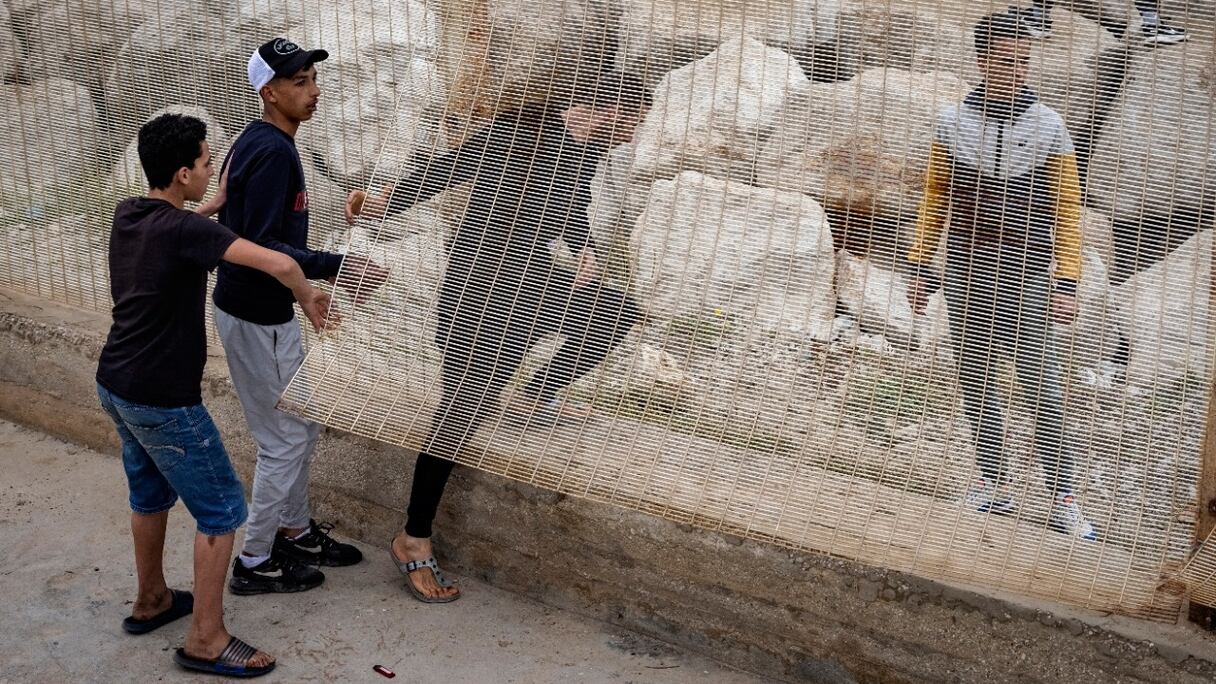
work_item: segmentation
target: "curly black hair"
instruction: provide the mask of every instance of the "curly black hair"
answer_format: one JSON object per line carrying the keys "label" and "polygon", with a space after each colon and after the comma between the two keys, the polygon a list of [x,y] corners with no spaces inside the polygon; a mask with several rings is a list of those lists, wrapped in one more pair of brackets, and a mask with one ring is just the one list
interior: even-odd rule
{"label": "curly black hair", "polygon": [[192,168],[202,152],[202,144],[206,139],[207,128],[204,122],[192,116],[177,114],[164,114],[143,125],[138,134],[138,156],[151,189],[165,189],[170,185],[175,174],[182,168]]}

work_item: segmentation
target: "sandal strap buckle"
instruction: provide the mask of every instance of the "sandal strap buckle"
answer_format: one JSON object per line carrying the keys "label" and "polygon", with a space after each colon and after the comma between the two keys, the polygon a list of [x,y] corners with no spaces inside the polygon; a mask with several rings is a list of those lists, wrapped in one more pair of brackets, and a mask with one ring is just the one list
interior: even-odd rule
{"label": "sandal strap buckle", "polygon": [[438,572],[438,565],[436,560],[433,556],[420,561],[416,560],[405,562],[404,567],[406,572],[410,573],[423,568],[430,568],[434,574]]}

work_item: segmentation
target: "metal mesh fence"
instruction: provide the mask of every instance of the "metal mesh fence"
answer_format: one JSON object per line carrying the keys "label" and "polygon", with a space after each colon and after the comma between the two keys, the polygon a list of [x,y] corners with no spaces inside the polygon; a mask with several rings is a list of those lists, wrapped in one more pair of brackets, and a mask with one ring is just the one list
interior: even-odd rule
{"label": "metal mesh fence", "polygon": [[[333,289],[342,325],[308,340],[308,356],[281,406],[325,424],[552,489],[705,527],[921,574],[1158,620],[1174,621],[1185,592],[1212,582],[1201,553],[1182,576],[1196,536],[1201,455],[1212,369],[1209,321],[1216,151],[1216,15],[1208,3],[1105,0],[1027,4],[1015,11],[1021,39],[976,45],[976,23],[1007,4],[956,0],[307,0],[159,2],[140,0],[6,0],[0,7],[0,286],[103,311],[109,307],[105,243],[115,202],[144,188],[133,140],[140,125],[166,108],[203,117],[218,160],[261,109],[244,73],[250,51],[276,35],[332,53],[318,68],[322,91],[317,113],[295,136],[308,189],[312,247],[367,256],[391,271],[381,288],[345,268]],[[606,70],[633,73],[654,95],[629,141],[628,110]],[[351,228],[341,218],[348,191],[388,200],[391,216],[369,211]]]}

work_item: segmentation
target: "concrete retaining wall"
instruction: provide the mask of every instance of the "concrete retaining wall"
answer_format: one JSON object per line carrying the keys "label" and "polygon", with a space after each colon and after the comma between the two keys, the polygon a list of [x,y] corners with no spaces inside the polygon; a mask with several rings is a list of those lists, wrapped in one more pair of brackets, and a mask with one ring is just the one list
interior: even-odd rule
{"label": "concrete retaining wall", "polygon": [[[708,654],[727,663],[786,681],[831,682],[1199,682],[1216,680],[1216,641],[1189,628],[1149,625],[1006,597],[995,597],[833,558],[782,549],[576,499],[462,468],[453,478],[437,526],[441,559],[458,574],[472,575],[553,606],[572,610]],[[98,450],[117,452],[117,438],[95,399],[93,376],[109,318],[0,290],[0,415]],[[314,464],[313,493],[319,516],[336,521],[340,530],[368,542],[386,542],[400,524],[411,470],[412,453],[327,430]],[[204,382],[204,397],[244,478],[249,480],[254,452],[223,360],[215,349]],[[384,558],[373,558],[389,576],[393,571]]]}

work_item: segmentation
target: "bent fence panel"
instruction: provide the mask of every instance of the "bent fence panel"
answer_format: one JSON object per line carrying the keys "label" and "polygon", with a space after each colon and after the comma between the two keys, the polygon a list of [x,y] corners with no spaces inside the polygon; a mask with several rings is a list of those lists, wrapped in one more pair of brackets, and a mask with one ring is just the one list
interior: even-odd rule
{"label": "bent fence panel", "polygon": [[[1123,0],[1024,7],[1014,22],[1017,35],[976,42],[976,25],[1008,3],[943,0],[379,0],[246,3],[58,0],[0,6],[0,286],[101,311],[110,307],[106,261],[108,221],[119,198],[145,191],[135,139],[139,126],[162,110],[202,117],[218,163],[261,106],[244,73],[251,50],[276,35],[331,52],[319,69],[322,98],[295,140],[307,185],[312,247],[369,257],[391,272],[381,287],[350,259],[333,287],[341,325],[308,339],[309,353],[281,407],[352,433],[421,450],[547,488],[708,528],[918,574],[1162,621],[1176,620],[1184,595],[1202,603],[1213,590],[1209,542],[1195,551],[1202,447],[1212,373],[1209,319],[1216,152],[1216,15],[1207,3],[1166,0],[1154,16]],[[343,222],[348,191],[394,196],[402,212]],[[633,131],[634,82],[593,77],[609,71],[630,73],[653,94]],[[416,204],[410,194],[446,180],[445,155],[458,149],[463,176]]]}

